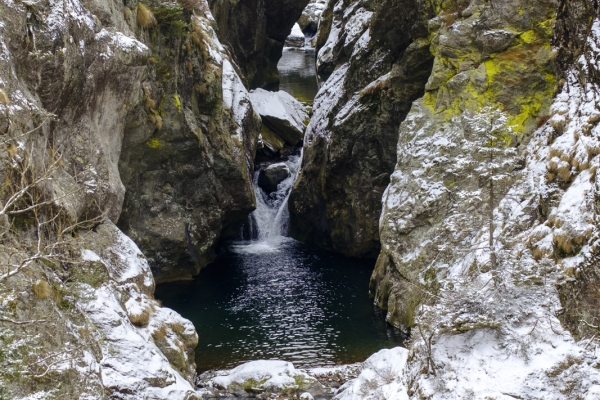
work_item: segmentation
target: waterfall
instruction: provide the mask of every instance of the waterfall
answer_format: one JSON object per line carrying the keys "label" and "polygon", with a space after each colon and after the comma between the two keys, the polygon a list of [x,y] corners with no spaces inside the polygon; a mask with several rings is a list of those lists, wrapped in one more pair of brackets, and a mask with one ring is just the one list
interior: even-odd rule
{"label": "waterfall", "polygon": [[262,168],[256,171],[253,178],[253,183],[257,204],[256,210],[250,215],[247,227],[243,230],[250,233],[250,242],[243,245],[235,245],[231,248],[237,252],[242,252],[247,253],[277,251],[279,245],[287,237],[289,225],[289,220],[288,201],[292,187],[297,178],[300,169],[302,157],[302,150],[300,154],[288,156],[287,160],[283,161],[290,172],[290,176],[279,183],[276,190],[270,193],[266,193],[258,184],[260,173]]}

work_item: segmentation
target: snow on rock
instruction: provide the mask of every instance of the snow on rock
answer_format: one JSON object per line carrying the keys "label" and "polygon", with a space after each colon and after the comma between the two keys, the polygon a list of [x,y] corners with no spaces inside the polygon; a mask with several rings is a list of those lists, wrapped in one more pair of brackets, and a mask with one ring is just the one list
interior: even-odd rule
{"label": "snow on rock", "polygon": [[225,107],[231,110],[234,119],[236,123],[235,134],[240,144],[243,142],[244,130],[243,125],[248,116],[254,112],[250,101],[250,97],[240,78],[233,67],[232,63],[227,59],[223,59],[223,78],[222,82],[223,94],[223,102]]}
{"label": "snow on rock", "polygon": [[104,235],[112,241],[110,246],[102,247],[94,247],[94,250],[86,249],[82,249],[82,258],[87,261],[102,261],[106,267],[112,279],[119,284],[125,284],[130,283],[135,284],[141,292],[148,295],[152,295],[154,288],[154,282],[151,270],[144,256],[135,243],[131,239],[118,229],[110,224],[103,224],[98,227],[97,233]]}
{"label": "snow on rock", "polygon": [[350,45],[354,43],[365,31],[368,27],[373,13],[364,9],[365,8],[359,8],[355,13],[348,21],[345,26],[346,39],[344,45],[345,47]]}
{"label": "snow on rock", "polygon": [[331,133],[327,128],[329,124],[329,115],[338,104],[344,95],[344,85],[350,65],[347,63],[336,69],[319,90],[315,98],[313,108],[313,115],[307,128],[306,142],[309,143],[316,137],[322,136],[329,137]]}
{"label": "snow on rock", "polygon": [[400,347],[389,349],[383,349],[369,357],[364,363],[361,372],[357,378],[349,381],[340,387],[333,400],[369,400],[373,399],[402,400],[408,400],[407,388],[403,380],[403,374],[409,352],[407,349]]}
{"label": "snow on rock", "polygon": [[291,32],[286,39],[285,44],[286,47],[303,47],[305,43],[305,36],[302,30],[298,24],[297,22],[293,27]]}
{"label": "snow on rock", "polygon": [[304,34],[298,23],[295,23],[289,36],[287,37],[296,38],[300,38],[304,39]]}
{"label": "snow on rock", "polygon": [[258,360],[245,363],[231,370],[221,372],[207,383],[207,386],[236,393],[253,392],[260,392],[264,391],[289,393],[306,392],[313,395],[321,393],[322,387],[317,380],[306,373],[295,369],[292,363],[278,360]]}
{"label": "snow on rock", "polygon": [[[477,203],[487,192],[478,185],[464,186],[458,191],[456,181],[433,180],[439,165],[448,177],[465,176],[473,159],[465,140],[470,136],[463,119],[429,126],[436,123],[420,101],[414,103],[413,110],[403,124],[398,150],[404,162],[394,173],[385,195],[381,224],[384,251],[402,245],[406,252],[390,251],[389,267],[399,269],[405,265],[414,269],[417,260],[434,253],[426,274],[414,277],[402,274],[402,279],[416,279],[421,285],[433,280],[439,287],[432,301],[418,308],[410,344],[411,355],[404,372],[412,397],[432,399],[515,399],[600,398],[597,329],[588,322],[597,319],[597,305],[588,299],[597,295],[597,281],[585,283],[596,274],[600,232],[596,213],[599,183],[596,172],[600,159],[600,149],[594,145],[600,137],[598,102],[598,83],[585,72],[595,67],[600,40],[600,23],[596,20],[589,38],[588,51],[566,75],[566,82],[550,107],[551,119],[534,132],[522,155],[525,164],[512,172],[514,178],[493,214],[493,245],[497,266],[490,269],[489,227],[469,220],[469,213],[476,215]],[[418,227],[417,215],[428,221],[436,220],[434,210],[451,206],[433,235],[426,236],[429,226]],[[421,232],[409,243],[407,232]],[[457,210],[460,205],[466,212],[461,216]],[[437,240],[445,233],[445,243]],[[448,192],[456,193],[449,202]]]}
{"label": "snow on rock", "polygon": [[199,398],[190,383],[194,376],[193,350],[197,343],[197,335],[192,324],[173,311],[162,307],[152,296],[154,281],[148,264],[137,246],[112,223],[103,223],[95,232],[88,234],[82,255],[84,261],[103,264],[110,279],[96,287],[79,282],[81,295],[88,300],[76,304],[99,332],[102,338],[99,342],[103,357],[99,362],[103,385],[109,392],[123,399],[190,399]]}
{"label": "snow on rock", "polygon": [[491,329],[476,330],[462,335],[444,335],[434,346],[433,359],[437,367],[438,378],[423,379],[418,383],[420,392],[424,397],[438,399],[463,398],[485,398],[508,399],[515,398],[538,399],[562,399],[567,390],[587,396],[582,398],[592,398],[600,392],[600,374],[591,366],[596,362],[596,358],[579,347],[562,332],[553,333],[552,329],[557,329],[558,323],[553,327],[546,322],[540,322],[534,329],[543,334],[528,336],[529,332],[526,328],[521,331],[521,341],[510,343],[503,343],[498,340],[498,333]]}
{"label": "snow on rock", "polygon": [[[317,55],[317,60],[316,64],[319,71],[323,66],[333,63],[334,55],[334,48],[339,40],[342,33],[343,27],[343,21],[339,18],[334,18],[329,35],[324,45],[319,51]],[[344,4],[343,0],[339,0],[336,4],[334,9],[334,13],[339,14]]]}
{"label": "snow on rock", "polygon": [[273,92],[267,91],[263,89],[257,89],[250,92],[250,99],[255,110],[261,117],[264,123],[290,145],[297,145],[299,140],[303,138],[306,125],[309,117],[304,106],[297,100],[289,94],[283,91]]}
{"label": "snow on rock", "polygon": [[123,33],[116,31],[111,32],[104,28],[100,32],[96,34],[95,39],[102,42],[107,42],[109,47],[106,55],[111,54],[115,50],[119,50],[128,53],[133,52],[150,54],[149,48],[141,42],[135,39],[125,35]]}
{"label": "snow on rock", "polygon": [[316,31],[322,14],[325,9],[327,4],[327,0],[311,0],[309,4],[304,9],[300,18],[298,22],[299,26],[302,30],[307,29],[310,31]]}

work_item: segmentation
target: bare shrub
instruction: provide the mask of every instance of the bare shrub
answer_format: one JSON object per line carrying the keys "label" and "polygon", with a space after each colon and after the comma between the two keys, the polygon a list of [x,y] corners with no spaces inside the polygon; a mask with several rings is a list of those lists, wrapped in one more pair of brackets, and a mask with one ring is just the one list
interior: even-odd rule
{"label": "bare shrub", "polygon": [[44,280],[38,280],[32,285],[32,289],[37,298],[42,300],[54,297],[54,292],[53,290],[48,283]]}
{"label": "bare shrub", "polygon": [[8,96],[4,90],[0,89],[0,103],[1,103],[6,106],[7,105],[10,103],[9,97]]}

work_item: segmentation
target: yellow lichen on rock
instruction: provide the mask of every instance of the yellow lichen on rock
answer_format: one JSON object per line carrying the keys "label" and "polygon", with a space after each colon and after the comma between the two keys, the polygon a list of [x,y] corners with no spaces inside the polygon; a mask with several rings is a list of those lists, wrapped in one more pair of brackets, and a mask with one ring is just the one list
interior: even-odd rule
{"label": "yellow lichen on rock", "polygon": [[147,146],[152,149],[160,149],[162,146],[161,141],[157,138],[150,138],[146,143]]}

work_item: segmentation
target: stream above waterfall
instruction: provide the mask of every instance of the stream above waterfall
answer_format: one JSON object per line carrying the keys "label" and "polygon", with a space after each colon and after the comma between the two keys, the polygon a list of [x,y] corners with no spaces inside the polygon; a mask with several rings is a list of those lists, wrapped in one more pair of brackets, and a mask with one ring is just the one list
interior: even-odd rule
{"label": "stream above waterfall", "polygon": [[314,49],[306,48],[284,48],[281,59],[279,59],[278,68],[280,79],[279,83],[268,87],[269,90],[281,90],[290,94],[302,102],[312,104],[315,97],[318,91],[315,62],[315,53]]}

